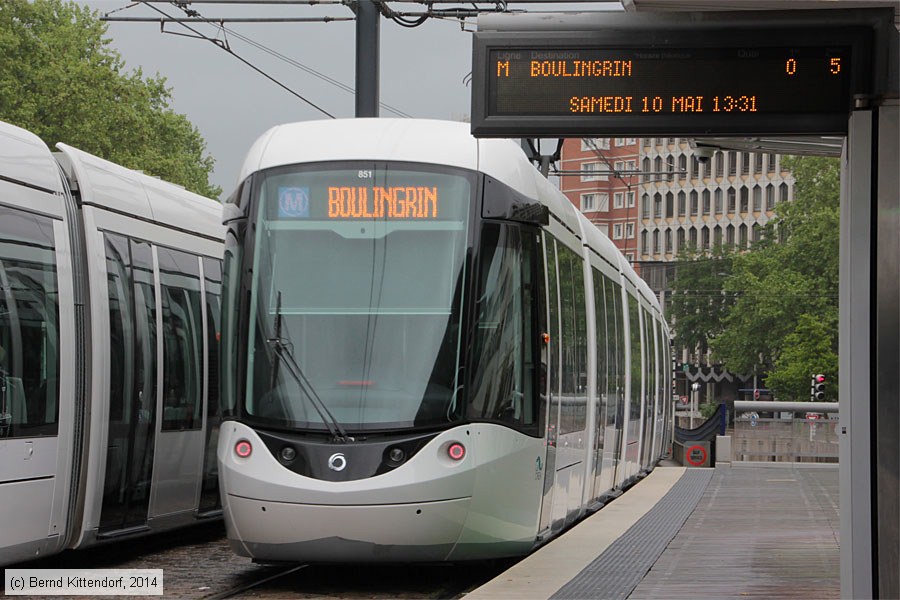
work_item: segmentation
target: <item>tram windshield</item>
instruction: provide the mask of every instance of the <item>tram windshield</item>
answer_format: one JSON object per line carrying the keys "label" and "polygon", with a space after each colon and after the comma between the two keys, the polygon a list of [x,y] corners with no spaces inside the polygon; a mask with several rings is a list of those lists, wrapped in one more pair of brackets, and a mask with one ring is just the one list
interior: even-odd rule
{"label": "tram windshield", "polygon": [[275,427],[319,431],[343,429],[349,432],[442,426],[462,418],[460,346],[469,214],[475,179],[463,171],[379,163],[285,168],[270,171],[254,185],[256,220],[252,277],[245,414],[255,421]]}

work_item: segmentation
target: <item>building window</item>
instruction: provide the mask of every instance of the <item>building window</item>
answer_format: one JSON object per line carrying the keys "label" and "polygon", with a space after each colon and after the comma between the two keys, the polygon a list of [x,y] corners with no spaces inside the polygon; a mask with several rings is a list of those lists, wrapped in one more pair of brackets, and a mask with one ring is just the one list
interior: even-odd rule
{"label": "building window", "polygon": [[722,231],[721,227],[717,225],[713,231],[713,241],[715,246],[721,246],[722,242]]}
{"label": "building window", "polygon": [[635,230],[634,223],[629,222],[625,224],[625,237],[632,240],[635,236]]}
{"label": "building window", "polygon": [[624,192],[615,192],[614,195],[613,209],[620,209],[624,207]]}
{"label": "building window", "polygon": [[723,214],[723,194],[721,189],[715,189],[715,214]]}
{"label": "building window", "polygon": [[697,248],[697,231],[695,227],[691,227],[689,231],[689,242],[692,248]]}
{"label": "building window", "polygon": [[755,243],[759,242],[761,238],[761,233],[762,229],[759,224],[754,224],[752,230],[752,241]]}
{"label": "building window", "polygon": [[698,214],[698,193],[694,190],[690,192],[690,213],[692,217]]}
{"label": "building window", "polygon": [[735,231],[733,225],[728,225],[726,229],[726,244],[729,246],[734,246],[735,242]]}
{"label": "building window", "polygon": [[616,223],[614,224],[613,225],[613,239],[621,239],[622,237],[622,231],[623,233],[622,224],[620,223]]}
{"label": "building window", "polygon": [[641,213],[643,218],[649,218],[650,214],[650,204],[649,197],[646,193],[642,195],[642,200]]}
{"label": "building window", "polygon": [[616,138],[615,139],[615,146],[618,147],[624,146],[626,142],[625,143],[625,138],[622,138],[618,137]]}
{"label": "building window", "polygon": [[641,242],[641,254],[648,254],[648,242],[647,231],[642,231],[640,236]]}
{"label": "building window", "polygon": [[777,170],[777,155],[768,155],[768,164],[767,173],[775,173]]}
{"label": "building window", "polygon": [[636,144],[636,138],[625,138],[625,141],[626,145],[632,145]]}
{"label": "building window", "polygon": [[728,175],[732,176],[737,174],[737,153],[732,151],[733,152],[728,152]]}
{"label": "building window", "polygon": [[787,183],[781,183],[779,186],[780,198],[780,202],[784,202],[788,201],[789,193],[789,189]]}
{"label": "building window", "polygon": [[673,249],[672,246],[672,233],[670,229],[666,229],[665,232],[665,252],[671,254]]}
{"label": "building window", "polygon": [[750,153],[746,152],[741,153],[742,163],[742,175],[750,175]]}
{"label": "building window", "polygon": [[621,177],[621,172],[625,169],[625,165],[624,161],[615,161],[613,166],[613,170],[616,172],[616,176]]}
{"label": "building window", "polygon": [[761,174],[763,171],[763,159],[764,155],[760,153],[754,153],[754,172],[757,174]]}
{"label": "building window", "polygon": [[715,176],[720,178],[723,174],[724,166],[724,157],[722,151],[715,151],[713,158],[713,161],[715,165]]}
{"label": "building window", "polygon": [[[684,154],[680,154],[678,157],[678,170],[683,173],[687,171],[687,156]],[[679,179],[685,175],[679,174]],[[687,173],[688,178],[691,176]]]}
{"label": "building window", "polygon": [[743,214],[749,212],[749,191],[747,187],[743,186],[740,189],[740,212]]}
{"label": "building window", "polygon": [[608,174],[600,174],[600,172],[605,170],[605,164],[598,162],[593,163],[584,163],[581,170],[585,172],[581,175],[581,181],[608,181]]}
{"label": "building window", "polygon": [[678,216],[686,216],[686,196],[684,191],[678,191]]}
{"label": "building window", "polygon": [[654,196],[654,218],[662,218],[662,199],[661,194],[657,193]]}
{"label": "building window", "polygon": [[635,191],[628,191],[625,195],[626,203],[626,207],[631,208],[635,207]]}
{"label": "building window", "polygon": [[665,214],[666,218],[672,218],[674,215],[674,197],[672,192],[667,192],[665,198],[666,199]]}
{"label": "building window", "polygon": [[636,162],[633,160],[628,160],[625,164],[625,170],[629,172],[629,174],[633,174],[635,170],[636,166]]}
{"label": "building window", "polygon": [[625,256],[627,262],[632,263],[634,262],[634,254],[632,253],[626,253]]}
{"label": "building window", "polygon": [[758,185],[753,187],[753,212],[760,212],[762,209],[762,190]]}
{"label": "building window", "polygon": [[653,253],[657,255],[660,251],[660,247],[659,230],[655,230],[653,233]]}
{"label": "building window", "polygon": [[739,228],[739,244],[741,248],[746,248],[748,244],[748,233],[746,224],[741,224]]}
{"label": "building window", "polygon": [[675,251],[678,252],[684,247],[685,241],[685,232],[683,228],[679,228],[676,233],[676,246]]}
{"label": "building window", "polygon": [[708,189],[704,189],[702,193],[702,215],[710,215],[710,193]]}
{"label": "building window", "polygon": [[774,210],[775,204],[775,190],[773,184],[768,184],[766,187],[766,210],[770,211]]}
{"label": "building window", "polygon": [[727,191],[727,196],[728,214],[733,214],[736,210],[736,192],[734,188],[729,188]]}
{"label": "building window", "polygon": [[703,249],[709,249],[710,245],[710,232],[708,227],[703,227],[701,231],[701,241]]}
{"label": "building window", "polygon": [[584,212],[608,211],[608,193],[589,193],[581,195],[581,211]]}
{"label": "building window", "polygon": [[642,141],[642,147],[644,148],[648,148],[652,146],[654,138],[643,138]]}
{"label": "building window", "polygon": [[581,143],[581,151],[605,150],[609,150],[610,147],[609,138],[582,138]]}
{"label": "building window", "polygon": [[654,178],[648,174],[651,170],[651,161],[649,157],[644,157],[642,161],[642,172],[643,170],[642,181],[645,182],[649,182]]}

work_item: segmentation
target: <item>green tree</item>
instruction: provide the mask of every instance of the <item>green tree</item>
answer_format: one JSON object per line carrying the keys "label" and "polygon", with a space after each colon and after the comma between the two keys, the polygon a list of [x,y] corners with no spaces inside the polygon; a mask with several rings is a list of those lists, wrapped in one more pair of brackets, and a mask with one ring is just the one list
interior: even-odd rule
{"label": "green tree", "polygon": [[722,331],[724,319],[732,302],[732,297],[723,291],[723,283],[730,274],[732,269],[733,251],[718,244],[711,252],[701,252],[691,245],[682,249],[677,258],[675,277],[672,284],[672,292],[669,316],[673,323],[675,335],[674,340],[676,346],[698,351],[702,354],[706,352],[712,339]]}
{"label": "green tree", "polygon": [[[722,333],[712,343],[714,355],[732,372],[767,374],[766,383],[780,398],[801,400],[809,398],[810,375],[817,372],[828,372],[832,390],[837,379],[838,266],[839,238],[839,162],[835,159],[820,157],[792,157],[783,161],[796,179],[794,201],[780,204],[772,227],[767,228],[768,242],[734,257],[732,275],[725,281],[725,291],[736,298],[724,320]],[[777,235],[781,243],[771,243],[773,235]]]}
{"label": "green tree", "polygon": [[222,190],[208,183],[214,160],[205,153],[206,145],[198,130],[184,117],[170,109],[171,91],[161,76],[145,78],[140,70],[128,72],[119,54],[111,48],[105,25],[90,8],[61,0],[4,0],[0,5],[0,93],[0,118],[34,132],[52,147],[56,142],[63,142],[106,159],[162,178],[214,199]]}

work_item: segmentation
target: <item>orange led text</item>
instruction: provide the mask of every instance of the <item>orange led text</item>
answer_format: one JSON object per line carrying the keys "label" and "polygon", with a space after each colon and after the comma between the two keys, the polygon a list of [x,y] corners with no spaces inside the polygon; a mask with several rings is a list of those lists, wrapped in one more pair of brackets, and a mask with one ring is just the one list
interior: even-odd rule
{"label": "orange led text", "polygon": [[530,65],[530,77],[632,77],[632,60],[594,60],[590,61],[582,60],[531,60]]}
{"label": "orange led text", "polygon": [[328,187],[328,218],[386,218],[415,219],[436,218],[438,209],[438,191],[436,187],[406,187],[402,186],[390,187],[369,187],[341,186],[343,187]]}

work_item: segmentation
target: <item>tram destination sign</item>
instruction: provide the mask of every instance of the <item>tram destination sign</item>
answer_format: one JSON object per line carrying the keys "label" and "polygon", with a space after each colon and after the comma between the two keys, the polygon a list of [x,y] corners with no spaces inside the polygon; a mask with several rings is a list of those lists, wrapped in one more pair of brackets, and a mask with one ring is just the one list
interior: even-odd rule
{"label": "tram destination sign", "polygon": [[670,31],[657,28],[551,32],[476,32],[473,53],[472,132],[477,136],[544,136],[586,135],[590,133],[648,135],[688,133],[698,135],[730,135],[796,133],[843,134],[855,98],[868,94],[867,61],[869,42],[866,29],[849,27],[831,29],[737,28],[706,29],[694,32],[684,27]]}

